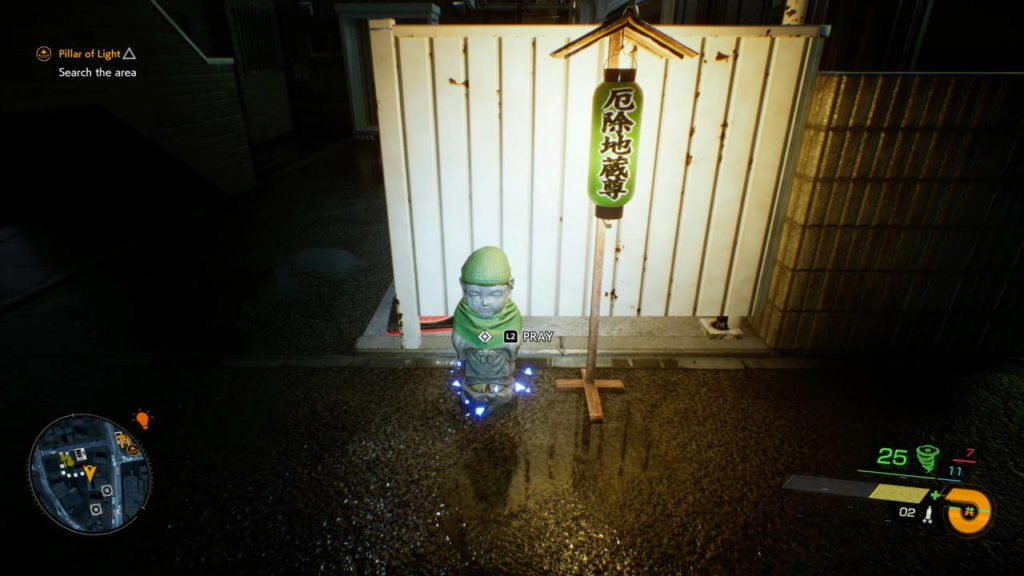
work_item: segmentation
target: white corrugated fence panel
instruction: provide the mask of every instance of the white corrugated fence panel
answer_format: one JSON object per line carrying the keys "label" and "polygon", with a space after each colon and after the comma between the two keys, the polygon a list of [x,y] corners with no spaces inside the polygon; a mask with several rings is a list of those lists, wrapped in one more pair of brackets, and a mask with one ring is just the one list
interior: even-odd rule
{"label": "white corrugated fence panel", "polygon": [[749,316],[753,314],[754,297],[761,268],[772,209],[779,192],[778,187],[782,169],[781,165],[788,142],[786,135],[796,113],[794,101],[802,69],[793,62],[803,62],[809,54],[807,42],[801,39],[779,38],[773,40],[772,52],[768,67],[768,80],[761,102],[760,124],[755,144],[748,190],[744,200],[727,295],[725,313],[730,315]]}
{"label": "white corrugated fence panel", "polygon": [[[375,85],[378,102],[382,160],[384,167],[384,181],[388,218],[388,224],[396,295],[403,318],[419,318],[419,307],[416,292],[416,272],[412,233],[412,220],[408,198],[404,134],[400,108],[399,85],[395,45],[390,29],[391,21],[370,20],[371,45]],[[402,321],[402,345],[406,348],[419,348],[422,343],[419,322]]]}
{"label": "white corrugated fence panel", "polygon": [[469,143],[471,186],[471,221],[467,224],[472,232],[473,248],[501,245],[501,231],[500,206],[501,202],[500,175],[501,158],[500,153],[499,64],[498,39],[493,37],[471,37],[466,39],[468,70],[467,82],[472,79],[469,85]]}
{"label": "white corrugated fence panel", "polygon": [[[683,193],[683,180],[687,166],[686,158],[689,148],[694,107],[692,105],[697,86],[698,58],[681,59],[667,62],[668,71],[663,97],[666,102],[678,102],[679,104],[664,107],[661,118],[654,181],[651,193],[651,203],[640,315],[647,316],[666,316],[672,273],[672,267],[676,246],[675,242]],[[697,51],[702,50],[702,38],[681,37],[680,41]]]}
{"label": "white corrugated fence panel", "polygon": [[[513,296],[525,315],[587,315],[594,230],[593,207],[586,195],[591,96],[599,81],[608,43],[604,42],[565,61],[549,58],[548,53],[588,30],[586,26],[393,26],[390,30],[378,25],[373,32],[374,66],[391,66],[391,71],[375,70],[382,124],[381,138],[398,297],[407,298],[411,278],[419,315],[448,315],[459,300],[458,270],[472,249],[495,244],[508,253],[517,284]],[[645,97],[634,200],[625,209],[624,219],[607,230],[601,312],[615,315],[676,316],[749,315],[754,304],[771,218],[775,211],[801,83],[808,83],[809,43],[820,42],[820,27],[717,28],[668,26],[661,29],[702,53],[700,57],[666,62],[642,51],[637,76]]]}
{"label": "white corrugated fence panel", "polygon": [[640,85],[644,99],[636,163],[635,197],[624,209],[624,216],[619,228],[618,242],[615,247],[616,267],[614,287],[614,298],[611,303],[611,314],[617,316],[637,316],[640,308],[640,303],[652,186],[662,110],[662,95],[665,77],[665,60],[645,51],[639,51],[636,82]]}
{"label": "white corrugated fence panel", "polygon": [[468,92],[463,54],[464,39],[444,37],[433,39],[434,88],[437,101],[437,141],[440,178],[442,232],[444,253],[444,277],[446,289],[446,310],[453,310],[461,297],[460,274],[465,255],[472,251],[469,152],[467,133],[468,116],[466,106]]}
{"label": "white corrugated fence panel", "polygon": [[688,155],[684,160],[687,164],[679,228],[676,232],[676,251],[669,297],[669,316],[691,316],[695,314],[699,283],[705,255],[704,250],[712,198],[719,163],[721,138],[734,62],[733,58],[719,55],[731,55],[737,38],[719,37],[707,39],[702,54],[694,116],[691,128],[693,134]]}
{"label": "white corrugated fence panel", "polygon": [[739,39],[735,52],[728,55],[734,62],[734,72],[731,84],[727,115],[721,129],[722,146],[713,200],[696,310],[697,316],[711,316],[719,314],[723,308],[727,281],[732,264],[738,220],[748,180],[753,139],[758,119],[762,89],[765,83],[765,68],[771,39]]}
{"label": "white corrugated fence panel", "polygon": [[566,115],[564,132],[565,143],[562,187],[560,263],[557,284],[558,303],[555,315],[566,316],[585,316],[588,312],[589,290],[592,256],[589,250],[592,246],[592,225],[594,208],[587,195],[587,183],[585,175],[588,168],[591,119],[590,101],[594,90],[593,80],[600,72],[600,58],[604,57],[601,48],[583,51],[568,62],[567,99]]}
{"label": "white corrugated fence panel", "polygon": [[426,314],[446,310],[444,256],[438,174],[436,127],[433,92],[432,69],[430,61],[428,38],[402,38],[398,40],[400,62],[399,77],[402,84],[402,107],[405,124],[405,135],[408,184],[413,221],[414,252],[416,259],[417,291],[421,311]]}
{"label": "white corrugated fence panel", "polygon": [[555,316],[558,301],[559,251],[562,192],[562,174],[564,147],[566,64],[564,60],[552,58],[548,55],[571,39],[565,37],[537,38],[535,54],[534,113],[533,178],[532,211],[529,230],[520,230],[522,242],[531,248],[531,283],[522,290],[530,290],[531,315]]}
{"label": "white corrugated fence panel", "polygon": [[530,299],[531,287],[530,260],[532,244],[531,237],[531,202],[533,178],[533,78],[534,39],[527,37],[508,37],[501,39],[501,77],[500,100],[501,136],[501,204],[495,208],[500,210],[502,241],[500,246],[507,254],[516,282],[520,287],[514,299],[523,310],[531,310]]}

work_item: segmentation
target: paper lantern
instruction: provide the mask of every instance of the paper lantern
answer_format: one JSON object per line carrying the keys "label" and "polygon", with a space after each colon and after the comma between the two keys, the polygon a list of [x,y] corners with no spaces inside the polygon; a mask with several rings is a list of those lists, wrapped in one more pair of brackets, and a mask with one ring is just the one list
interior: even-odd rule
{"label": "paper lantern", "polygon": [[632,200],[634,193],[643,101],[643,92],[635,81],[636,69],[611,68],[604,70],[604,81],[595,90],[593,100],[588,189],[590,198],[597,207],[597,216],[606,219],[621,219],[623,206]]}

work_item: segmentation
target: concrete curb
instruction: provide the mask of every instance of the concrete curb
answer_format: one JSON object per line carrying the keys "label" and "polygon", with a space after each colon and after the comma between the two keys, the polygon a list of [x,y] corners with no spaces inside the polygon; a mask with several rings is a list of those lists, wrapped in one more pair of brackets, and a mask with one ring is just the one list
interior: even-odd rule
{"label": "concrete curb", "polygon": [[[453,366],[455,359],[448,357],[398,357],[329,355],[325,356],[279,356],[275,355],[255,356],[232,356],[221,359],[219,365],[224,367],[249,368],[299,367],[308,368],[427,368],[446,369]],[[601,357],[597,359],[597,368],[637,370],[654,369],[722,370],[803,370],[824,368],[811,360],[802,358],[736,358],[714,357]],[[553,368],[576,369],[585,367],[586,360],[585,356],[519,358],[519,365],[537,368]],[[130,358],[124,358],[125,363],[138,364]]]}
{"label": "concrete curb", "polygon": [[[35,361],[71,364],[94,364],[100,366],[203,366],[233,368],[392,368],[449,369],[455,364],[454,356],[427,356],[319,355],[182,355],[169,353],[97,354],[68,353],[64,354],[0,354],[0,367]],[[854,371],[860,369],[870,369],[875,365],[870,359],[841,357],[790,357],[660,356],[602,356],[597,359],[597,367],[606,369],[647,370],[669,369],[678,370],[805,370]],[[520,357],[518,363],[522,367],[566,369],[585,368],[586,356],[575,356],[535,357]],[[1024,369],[1018,361],[992,359],[990,369],[1011,373],[1024,378]]]}
{"label": "concrete curb", "polygon": [[[7,365],[30,359],[56,359],[107,366],[207,365],[231,368],[407,368],[448,369],[456,363],[453,356],[428,356],[422,357],[353,355],[273,355],[185,356],[170,354],[141,354],[78,354],[0,355],[0,365]],[[597,368],[636,370],[680,369],[699,370],[740,370],[744,369],[765,370],[848,369],[856,364],[850,361],[809,359],[805,358],[769,358],[665,356],[602,356],[597,359]],[[538,368],[578,369],[585,367],[586,356],[532,357],[519,357],[519,366]]]}

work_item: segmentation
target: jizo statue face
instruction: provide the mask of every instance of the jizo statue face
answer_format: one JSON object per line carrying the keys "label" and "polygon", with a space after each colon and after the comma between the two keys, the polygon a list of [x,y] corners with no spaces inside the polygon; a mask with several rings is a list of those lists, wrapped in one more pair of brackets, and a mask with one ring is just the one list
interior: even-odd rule
{"label": "jizo statue face", "polygon": [[507,285],[484,286],[462,283],[466,303],[472,312],[481,318],[488,319],[494,316],[503,309],[509,297],[512,286],[511,280]]}

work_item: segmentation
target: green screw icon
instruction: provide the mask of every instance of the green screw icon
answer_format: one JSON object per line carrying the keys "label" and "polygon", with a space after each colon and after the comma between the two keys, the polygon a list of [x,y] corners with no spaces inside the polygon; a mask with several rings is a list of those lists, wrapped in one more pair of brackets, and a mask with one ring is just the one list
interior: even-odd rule
{"label": "green screw icon", "polygon": [[939,448],[933,445],[924,445],[917,447],[916,452],[918,460],[923,469],[928,473],[932,473],[934,471],[936,464],[936,460],[940,454]]}

